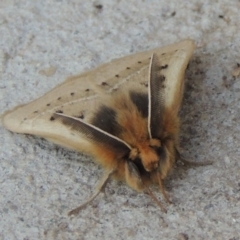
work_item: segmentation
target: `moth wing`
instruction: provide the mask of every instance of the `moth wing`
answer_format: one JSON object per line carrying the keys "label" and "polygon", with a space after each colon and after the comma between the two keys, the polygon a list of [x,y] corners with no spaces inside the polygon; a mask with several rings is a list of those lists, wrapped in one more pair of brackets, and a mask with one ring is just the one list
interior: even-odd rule
{"label": "moth wing", "polygon": [[160,136],[164,133],[164,122],[167,116],[173,118],[177,116],[181,103],[182,99],[184,84],[184,74],[191,56],[194,50],[194,44],[190,45],[190,44],[185,46],[185,48],[181,48],[170,51],[168,53],[159,55],[155,53],[152,56],[149,69],[149,89],[148,96],[149,102],[148,115],[148,123],[149,133],[150,137],[156,138]]}
{"label": "moth wing", "polygon": [[[177,114],[181,105],[182,98],[183,94],[184,84],[184,75],[190,59],[193,53],[196,45],[192,42],[186,42],[186,43],[179,48],[180,49],[170,50],[168,53],[159,55],[154,53],[149,71],[151,79],[151,71],[155,72],[155,76],[158,80],[154,82],[158,81],[161,83],[153,85],[153,95],[158,95],[163,101],[159,100],[161,106],[161,101],[163,105],[162,107],[166,109],[170,109]],[[154,93],[157,89],[161,93],[157,93],[159,94]]]}
{"label": "moth wing", "polygon": [[[65,126],[60,122],[53,121],[53,114],[57,112],[70,116],[80,118],[88,123],[97,108],[98,109],[102,103],[100,100],[101,93],[110,94],[116,90],[123,88],[127,90],[128,88],[137,89],[141,91],[147,92],[150,58],[153,53],[157,54],[162,63],[167,63],[170,67],[165,74],[171,81],[168,86],[166,92],[167,97],[166,106],[171,106],[177,110],[180,106],[174,102],[174,96],[181,100],[181,95],[183,84],[178,80],[182,78],[189,59],[194,49],[194,44],[192,40],[187,39],[175,44],[160,48],[158,48],[114,60],[95,69],[79,75],[69,78],[64,82],[43,96],[25,105],[19,106],[12,110],[5,113],[2,118],[3,125],[11,131],[20,133],[33,134],[46,138],[60,145],[82,151],[91,147],[91,143],[86,139],[79,139],[79,136],[75,135],[70,131],[68,126]],[[176,72],[170,72],[171,69]],[[180,89],[177,89],[179,85]]]}

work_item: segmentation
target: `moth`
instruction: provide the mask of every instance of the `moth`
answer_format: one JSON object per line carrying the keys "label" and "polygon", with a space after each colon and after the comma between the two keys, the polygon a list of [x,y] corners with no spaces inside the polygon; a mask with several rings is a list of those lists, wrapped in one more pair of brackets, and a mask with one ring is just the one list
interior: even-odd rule
{"label": "moth", "polygon": [[88,203],[94,199],[105,186],[108,180],[113,177],[124,182],[136,191],[148,193],[163,211],[167,211],[150,190],[150,184],[158,183],[160,190],[167,202],[171,202],[165,190],[163,182],[172,168],[177,159],[187,162],[180,156],[178,139],[180,123],[178,114],[182,99],[184,86],[184,73],[195,48],[194,41],[187,39],[174,44],[114,60],[95,69],[77,76],[70,77],[66,81],[36,100],[25,105],[19,106],[3,115],[2,120],[4,126],[12,132],[37,135],[62,146],[91,155],[104,169],[104,173],[93,195],[84,204],[69,213],[76,214]]}

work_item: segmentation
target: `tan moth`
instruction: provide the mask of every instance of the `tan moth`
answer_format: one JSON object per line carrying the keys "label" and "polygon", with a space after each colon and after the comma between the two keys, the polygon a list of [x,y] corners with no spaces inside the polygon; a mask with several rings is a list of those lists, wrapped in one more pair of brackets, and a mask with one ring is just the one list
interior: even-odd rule
{"label": "tan moth", "polygon": [[76,150],[91,155],[104,168],[105,173],[92,197],[84,204],[69,213],[74,215],[89,202],[95,198],[111,177],[123,180],[135,190],[147,192],[165,212],[165,209],[149,189],[150,184],[158,183],[165,200],[170,201],[164,189],[163,181],[166,177],[177,159],[183,160],[180,156],[178,149],[179,119],[178,114],[182,99],[184,84],[184,73],[195,48],[193,40],[187,39],[174,44],[114,60],[95,69],[77,76],[70,77],[64,82],[38,99],[25,105],[19,106],[3,115],[2,120],[5,127],[13,132],[37,135],[62,146]]}

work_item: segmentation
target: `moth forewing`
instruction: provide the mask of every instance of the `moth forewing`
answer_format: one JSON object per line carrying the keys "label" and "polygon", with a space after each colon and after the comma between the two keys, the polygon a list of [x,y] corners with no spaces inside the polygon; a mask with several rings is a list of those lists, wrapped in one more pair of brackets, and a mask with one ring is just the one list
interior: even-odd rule
{"label": "moth forewing", "polygon": [[149,134],[150,138],[154,138],[160,135],[163,130],[163,117],[165,105],[165,93],[166,81],[166,77],[162,74],[162,70],[167,67],[167,65],[163,65],[159,61],[159,57],[155,54],[153,54],[151,60],[149,70],[149,86],[148,97],[149,101],[148,108],[149,106],[148,122],[148,126]]}
{"label": "moth forewing", "polygon": [[[162,64],[167,64],[171,60],[176,68],[171,71],[167,69],[168,76],[172,78],[176,88],[181,84],[176,81],[183,76],[187,64],[191,56],[195,46],[193,40],[187,39],[175,44],[170,45],[162,48],[158,48],[114,60],[95,69],[77,76],[71,77],[61,84],[43,96],[32,102],[18,107],[5,113],[2,118],[3,123],[6,128],[14,132],[34,134],[38,135],[39,131],[47,124],[52,125],[49,116],[56,111],[61,111],[65,114],[76,117],[78,116],[88,120],[88,114],[92,113],[93,109],[97,108],[99,100],[98,95],[94,86],[98,86],[108,93],[115,89],[127,88],[129,84],[138,86],[143,89],[148,80],[149,66],[149,60],[154,52],[158,56]],[[178,99],[182,90],[177,90],[170,87],[174,85],[173,83],[169,87],[170,96],[167,100],[168,105],[173,104],[175,94]],[[45,122],[44,126],[39,126],[37,119],[41,119]],[[179,105],[179,103],[174,104]]]}
{"label": "moth forewing", "polygon": [[183,94],[184,82],[184,76],[187,66],[195,48],[194,44],[190,45],[189,46],[188,51],[180,50],[175,50],[172,55],[165,64],[162,64],[165,68],[162,69],[162,73],[166,80],[165,93],[165,100],[164,98],[166,108],[169,108],[173,110],[177,113],[178,112],[181,105],[182,98]]}
{"label": "moth forewing", "polygon": [[78,134],[84,138],[88,139],[90,141],[96,142],[97,144],[101,144],[106,145],[113,148],[113,150],[118,151],[118,150],[124,152],[129,152],[131,150],[131,146],[127,143],[115,136],[114,136],[91,124],[87,123],[80,119],[63,114],[59,113],[55,113],[53,116],[57,119],[56,120],[60,119],[60,120],[63,124],[64,125],[69,126],[73,133],[74,133]]}
{"label": "moth forewing", "polygon": [[[148,185],[154,179],[159,181],[161,191],[164,191],[162,180],[165,178],[174,161],[175,155],[174,151],[176,142],[172,136],[178,132],[177,116],[182,97],[184,72],[195,47],[193,40],[188,39],[165,47],[150,50],[114,60],[95,69],[77,76],[70,77],[64,82],[43,96],[28,104],[20,106],[4,114],[2,118],[3,125],[8,129],[14,132],[38,135],[63,146],[93,155],[100,164],[105,167],[108,173],[104,179],[104,184],[112,174],[126,181],[128,185],[137,190],[146,190],[150,193]],[[165,161],[158,163],[159,159]],[[162,136],[167,138],[162,141]],[[154,194],[149,194],[155,199]]]}

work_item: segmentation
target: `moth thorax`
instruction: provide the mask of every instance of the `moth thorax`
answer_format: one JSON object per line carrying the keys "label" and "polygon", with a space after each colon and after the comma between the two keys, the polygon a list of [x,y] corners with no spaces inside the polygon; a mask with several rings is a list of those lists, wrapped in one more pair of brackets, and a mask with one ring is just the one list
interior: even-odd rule
{"label": "moth thorax", "polygon": [[161,141],[157,139],[152,138],[151,140],[150,138],[150,144],[148,144],[152,147],[157,147],[157,148],[161,147]]}

